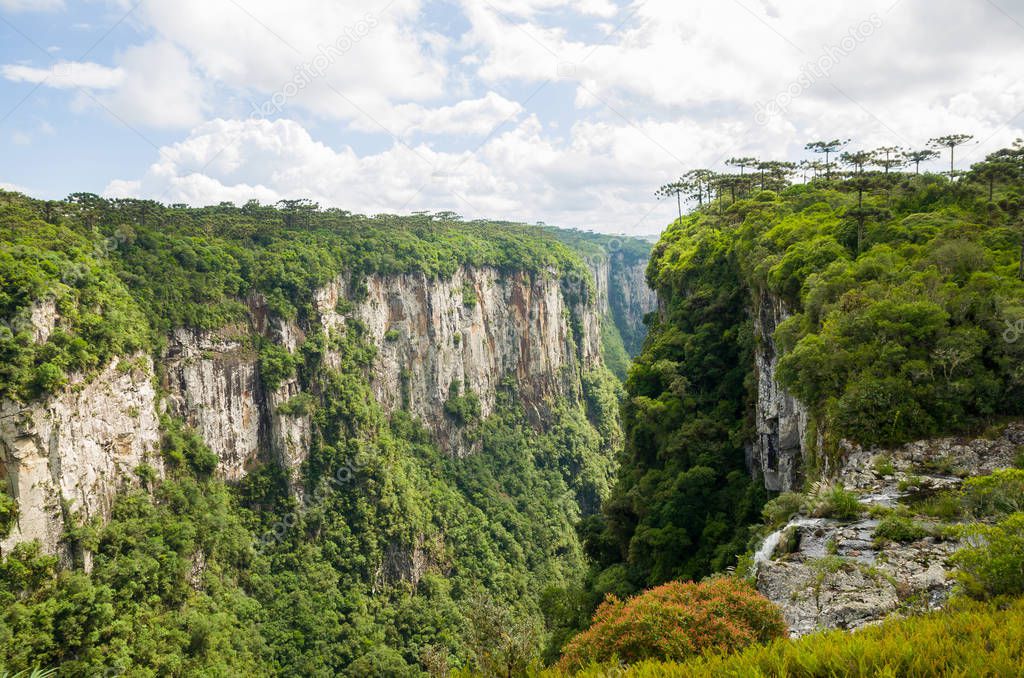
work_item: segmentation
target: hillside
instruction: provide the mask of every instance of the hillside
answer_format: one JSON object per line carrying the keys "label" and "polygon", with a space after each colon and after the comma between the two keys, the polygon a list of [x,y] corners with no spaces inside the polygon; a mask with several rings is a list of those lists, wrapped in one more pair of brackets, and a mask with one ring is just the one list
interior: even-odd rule
{"label": "hillside", "polygon": [[624,409],[625,455],[618,482],[601,518],[590,520],[589,547],[604,571],[597,577],[599,591],[630,592],[676,578],[700,577],[730,567],[749,548],[768,491],[802,490],[815,481],[836,477],[850,444],[874,448],[951,434],[978,434],[991,425],[1024,415],[1024,342],[1013,340],[1024,316],[1024,282],[1021,278],[1020,174],[1009,170],[989,182],[990,167],[1021,155],[1010,149],[954,183],[940,176],[851,172],[843,180],[760,187],[751,178],[735,197],[724,189],[717,200],[670,225],[655,248],[647,276],[663,305],[630,372]]}
{"label": "hillside", "polygon": [[[69,676],[105,670],[134,675],[206,674],[417,675],[426,668],[480,662],[496,639],[478,620],[516,628],[527,658],[545,643],[542,597],[579,579],[587,564],[573,525],[598,509],[609,491],[621,435],[617,407],[620,384],[604,367],[603,352],[642,330],[613,308],[641,295],[623,287],[618,257],[593,258],[610,237],[574,235],[589,251],[561,243],[546,229],[513,224],[460,222],[454,215],[365,217],[296,202],[279,209],[252,204],[198,209],[76,195],[60,203],[1,193],[2,249],[0,432],[4,477],[0,636],[0,665],[12,669],[58,667]],[[627,265],[643,267],[640,249]]]}

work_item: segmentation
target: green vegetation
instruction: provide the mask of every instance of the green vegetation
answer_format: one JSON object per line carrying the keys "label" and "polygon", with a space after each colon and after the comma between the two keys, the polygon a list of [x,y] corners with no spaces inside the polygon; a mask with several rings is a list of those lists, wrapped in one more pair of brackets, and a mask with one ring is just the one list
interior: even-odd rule
{"label": "green vegetation", "polygon": [[[169,331],[182,327],[213,329],[238,340],[258,363],[261,388],[272,389],[294,379],[303,392],[277,406],[280,414],[312,418],[311,450],[298,478],[302,495],[289,491],[290,480],[274,462],[250,470],[242,482],[227,485],[215,474],[218,458],[195,432],[171,416],[161,418],[166,479],[144,464],[134,471],[142,486],[119,496],[108,524],[69,522],[67,545],[73,566],[64,567],[33,544],[20,545],[0,560],[0,671],[57,665],[63,675],[198,675],[421,676],[427,669],[489,671],[496,662],[519,669],[558,649],[559,613],[546,602],[572,600],[588,570],[575,525],[600,509],[614,478],[614,456],[623,439],[617,416],[622,385],[605,369],[568,366],[583,385],[577,397],[547,402],[543,429],[528,417],[512,380],[501,387],[494,413],[483,419],[478,395],[455,386],[444,412],[470,431],[479,453],[461,460],[442,453],[406,411],[387,416],[374,399],[365,373],[375,354],[360,323],[349,318],[340,332],[326,334],[311,305],[314,287],[351,273],[350,299],[365,295],[367,274],[419,272],[448,277],[464,264],[559,278],[568,297],[583,301],[591,291],[590,276],[578,253],[543,227],[459,221],[448,215],[365,217],[291,201],[280,210],[255,204],[192,209],[79,195],[59,204],[0,192],[0,278],[0,397],[40,398],[77,372],[87,379],[114,357],[146,352],[159,358]],[[295,320],[306,337],[294,352],[254,334],[249,316],[257,321]],[[47,339],[37,344],[30,318],[52,299],[57,320]],[[0,519],[8,527],[18,508],[0,493]],[[350,314],[353,303],[343,299],[334,310]]]}
{"label": "green vegetation", "polygon": [[837,484],[824,487],[808,498],[808,507],[810,514],[815,517],[821,517],[834,518],[840,520],[851,520],[860,516],[866,508],[858,500],[856,493],[847,490],[842,486]]}
{"label": "green vegetation", "polygon": [[448,399],[444,402],[444,412],[460,426],[466,426],[479,420],[481,413],[481,408],[479,398],[474,392],[467,390],[464,394],[460,394],[460,385],[455,381],[450,386]]}
{"label": "green vegetation", "polygon": [[[998,151],[958,179],[894,172],[893,152],[842,154],[843,170],[834,161],[847,142],[836,140],[811,143],[809,149],[826,155],[826,165],[810,182],[792,186],[793,165],[736,158],[736,166],[760,170],[743,176],[694,169],[658,194],[695,200],[698,209],[670,224],[653,250],[647,278],[665,304],[629,374],[624,412],[626,447],[618,483],[604,510],[601,523],[588,526],[588,549],[596,558],[602,583],[633,591],[676,578],[698,578],[732,565],[745,549],[766,497],[746,472],[744,447],[752,438],[754,340],[748,309],[762,303],[782,303],[791,315],[775,331],[779,382],[811,409],[810,429],[825,442],[821,450],[810,447],[805,477],[815,481],[824,468],[836,468],[841,438],[865,445],[892,445],[935,435],[984,430],[989,424],[1024,414],[1024,341],[1008,341],[1003,334],[1024,321],[1024,212],[1024,146]],[[856,497],[837,488],[825,496],[811,497],[811,514],[849,519],[862,513]],[[768,508],[771,523],[780,521],[796,507],[777,503]],[[894,470],[880,459],[875,471],[884,474]]]}
{"label": "green vegetation", "polygon": [[784,492],[767,502],[762,509],[762,516],[767,527],[774,529],[786,524],[804,508],[805,498],[802,494],[794,492]]}
{"label": "green vegetation", "polygon": [[657,587],[625,601],[609,596],[596,611],[591,628],[575,637],[567,646],[559,666],[562,670],[579,669],[591,664],[615,659],[631,663],[647,659],[681,660],[707,652],[732,652],[755,643],[764,643],[786,636],[786,626],[780,611],[749,584],[730,578],[715,578],[699,584],[673,582]]}
{"label": "green vegetation", "polygon": [[[1024,623],[1024,600],[1017,600],[1005,606],[962,602],[949,611],[890,621],[851,632],[840,630],[750,647],[731,656],[707,656],[680,663],[647,661],[622,669],[608,665],[592,667],[574,674],[578,678],[605,678],[611,676],[626,678],[814,678],[821,676],[842,676],[850,678],[873,678],[877,676],[928,676],[955,675],[993,678],[1018,675],[1024,659],[1024,639],[1019,631]],[[550,670],[542,676],[553,678],[568,675]]]}
{"label": "green vegetation", "polygon": [[654,321],[644,349],[629,372],[623,416],[626,439],[622,471],[600,521],[587,525],[587,545],[600,570],[595,579],[597,593],[624,590],[629,593],[673,579],[695,579],[733,564],[746,545],[765,498],[762,484],[751,479],[745,467],[744,445],[751,435],[747,412],[751,403],[753,330],[745,309],[748,299],[730,254],[727,241],[711,228],[670,228],[656,247],[648,276],[666,304],[665,317]]}
{"label": "green vegetation", "polygon": [[983,599],[1009,595],[1018,596],[1024,595],[1024,513],[1018,512],[1010,515],[995,525],[973,523],[962,528],[961,533],[972,545],[959,551],[952,556],[951,561],[958,568],[957,580],[968,595]]}
{"label": "green vegetation", "polygon": [[887,540],[897,542],[912,542],[929,535],[930,531],[920,524],[909,518],[894,514],[889,514],[882,518],[874,531],[873,536],[876,540]]}
{"label": "green vegetation", "polygon": [[10,532],[16,522],[18,513],[18,509],[16,501],[5,492],[0,489],[0,538],[6,537]]}
{"label": "green vegetation", "polygon": [[1024,470],[1016,469],[995,470],[992,474],[968,479],[964,482],[962,500],[964,508],[968,514],[975,517],[1000,516],[1024,511]]}
{"label": "green vegetation", "polygon": [[[485,266],[574,279],[585,295],[592,287],[592,278],[577,253],[553,237],[550,228],[507,223],[463,222],[449,214],[369,217],[290,200],[281,209],[252,202],[240,208],[227,204],[197,209],[138,200],[106,200],[90,194],[76,194],[59,203],[32,200],[16,193],[0,191],[0,221],[4,226],[0,258],[0,377],[0,395],[30,400],[61,386],[70,373],[94,370],[112,357],[160,346],[166,333],[180,326],[214,330],[244,319],[248,303],[264,304],[272,314],[287,319],[311,317],[313,290],[343,273],[350,273],[356,297],[366,274],[420,272],[432,277],[450,277],[462,265]],[[61,320],[46,342],[36,345],[29,320],[34,304],[52,299]],[[271,364],[271,373],[287,365]],[[469,305],[476,297],[463,295]]]}

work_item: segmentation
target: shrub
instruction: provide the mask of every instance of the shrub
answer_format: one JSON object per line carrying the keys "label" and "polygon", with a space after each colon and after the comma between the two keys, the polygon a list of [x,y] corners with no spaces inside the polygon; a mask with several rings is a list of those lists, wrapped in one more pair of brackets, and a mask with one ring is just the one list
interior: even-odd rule
{"label": "shrub", "polygon": [[16,501],[2,490],[0,490],[0,538],[6,537],[16,521],[18,513],[18,509]]}
{"label": "shrub", "polygon": [[316,399],[312,394],[305,392],[301,392],[292,397],[278,406],[277,413],[288,416],[301,416],[309,414],[315,409]]}
{"label": "shrub", "polygon": [[393,342],[397,341],[400,337],[400,333],[398,329],[394,328],[390,328],[385,332],[384,336],[384,340],[388,342]]}
{"label": "shrub", "polygon": [[[808,678],[820,676],[842,676],[850,678],[873,678],[877,676],[1017,676],[1024,661],[1024,636],[1019,632],[1024,624],[1024,600],[1016,600],[1004,608],[972,601],[961,601],[947,610],[920,616],[896,619],[855,631],[835,630],[817,633],[793,640],[783,639],[764,645],[756,645],[730,656],[705,656],[678,663],[642,662],[624,669],[608,666],[594,666],[576,674],[576,678],[601,678],[613,675],[622,678],[745,678],[749,676]],[[561,678],[567,674],[554,670],[541,673],[542,678]]]}
{"label": "shrub", "polygon": [[293,376],[296,365],[296,360],[286,348],[271,342],[264,342],[260,348],[259,353],[259,359],[260,375],[267,389],[276,390],[281,383]]}
{"label": "shrub", "polygon": [[856,493],[847,490],[841,486],[836,485],[817,494],[814,498],[813,508],[811,512],[814,517],[829,517],[841,520],[850,520],[856,518],[863,512],[864,508],[858,500]]}
{"label": "shrub", "polygon": [[1024,511],[1024,470],[1016,469],[1004,469],[995,471],[990,475],[971,478],[964,482],[962,500],[965,510],[975,517],[1004,515],[1016,512]]}
{"label": "shrub", "polygon": [[578,669],[591,663],[616,659],[631,662],[647,659],[680,660],[706,652],[732,652],[754,643],[762,643],[786,636],[786,627],[780,610],[760,594],[748,583],[728,578],[718,578],[698,583],[670,582],[623,601],[610,594],[594,614],[592,627],[570,640],[558,665],[564,670]]}
{"label": "shrub", "polygon": [[467,280],[463,283],[462,292],[462,297],[463,305],[468,308],[473,308],[478,304],[478,299],[475,288],[471,282]]}
{"label": "shrub", "polygon": [[218,456],[209,448],[198,434],[178,420],[165,416],[161,420],[161,426],[164,432],[162,442],[162,455],[165,461],[174,468],[186,468],[200,477],[205,477],[211,475],[219,462]]}
{"label": "shrub", "polygon": [[873,460],[872,464],[875,474],[882,477],[894,475],[896,470],[891,458],[886,455],[878,455]]}
{"label": "shrub", "polygon": [[896,542],[910,542],[926,537],[930,533],[926,528],[911,519],[892,513],[882,518],[874,531],[873,536],[876,540],[888,540]]}
{"label": "shrub", "polygon": [[986,599],[1003,595],[1019,595],[1024,593],[1024,513],[1014,513],[994,526],[975,523],[964,527],[962,533],[972,545],[957,552],[951,558],[952,564],[958,568],[956,576],[965,593],[975,598]]}
{"label": "shrub", "polygon": [[777,527],[785,524],[794,516],[800,512],[804,502],[804,495],[794,492],[785,492],[767,502],[762,509],[762,515],[766,524],[771,527]]}
{"label": "shrub", "polygon": [[959,516],[962,510],[962,504],[959,493],[946,491],[927,498],[916,505],[915,510],[922,515],[945,520],[951,520]]}
{"label": "shrub", "polygon": [[444,404],[444,410],[447,415],[454,419],[459,426],[464,426],[478,420],[481,415],[481,408],[479,398],[473,391],[467,391],[464,395],[460,395],[460,389],[457,382],[452,382],[449,391],[449,397]]}

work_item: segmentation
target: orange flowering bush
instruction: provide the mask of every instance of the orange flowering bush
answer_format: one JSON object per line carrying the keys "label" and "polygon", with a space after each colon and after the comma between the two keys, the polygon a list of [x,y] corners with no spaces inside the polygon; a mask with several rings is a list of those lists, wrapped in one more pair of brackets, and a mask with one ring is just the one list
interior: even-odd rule
{"label": "orange flowering bush", "polygon": [[623,601],[610,594],[595,613],[591,627],[573,638],[565,648],[558,666],[565,671],[577,670],[593,662],[604,662],[616,657],[619,661],[632,662],[647,659],[680,660],[709,651],[731,652],[755,643],[763,643],[786,635],[787,629],[780,610],[748,584],[734,579],[722,577],[699,583],[670,582]]}

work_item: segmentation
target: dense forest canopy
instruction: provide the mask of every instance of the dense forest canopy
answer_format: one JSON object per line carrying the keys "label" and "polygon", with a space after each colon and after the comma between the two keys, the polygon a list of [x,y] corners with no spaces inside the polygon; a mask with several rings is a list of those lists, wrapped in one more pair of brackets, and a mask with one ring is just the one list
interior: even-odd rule
{"label": "dense forest canopy", "polygon": [[[737,158],[738,174],[695,170],[657,191],[660,197],[680,198],[680,218],[667,229],[654,251],[647,274],[664,305],[630,371],[623,411],[626,443],[618,482],[602,516],[587,519],[588,549],[599,565],[594,585],[598,593],[632,591],[677,578],[696,578],[730,567],[747,548],[765,496],[761,481],[747,474],[744,449],[751,443],[755,385],[751,313],[765,295],[781,301],[791,314],[773,337],[781,355],[777,379],[810,409],[812,431],[822,434],[823,449],[810,441],[806,478],[815,479],[843,438],[866,445],[892,445],[935,435],[975,431],[1024,411],[1024,152],[1021,144],[996,152],[964,172],[919,175],[917,165],[938,151],[851,151],[843,139],[808,144],[808,149],[829,158],[796,164]],[[932,140],[948,153],[967,140],[963,134]],[[695,202],[692,213],[681,215],[682,199]]]}
{"label": "dense forest canopy", "polygon": [[[273,314],[289,319],[310,317],[313,290],[343,273],[357,286],[365,274],[421,272],[430,277],[449,277],[459,266],[486,266],[558,276],[575,284],[583,296],[592,291],[593,279],[583,257],[596,258],[613,250],[645,258],[650,244],[640,240],[504,222],[464,222],[453,213],[364,216],[296,200],[269,207],[253,201],[239,208],[229,203],[198,209],[134,199],[107,200],[91,194],[73,194],[63,201],[32,200],[15,193],[0,191],[0,218],[6,227],[0,257],[0,314],[8,330],[0,333],[0,396],[33,398],[60,385],[70,373],[92,369],[114,356],[159,343],[162,336],[175,327],[214,329],[244,317],[246,296],[259,291]],[[43,345],[34,344],[29,325],[34,301],[52,299],[62,315],[62,327]]]}
{"label": "dense forest canopy", "polygon": [[[71,376],[94,373],[116,356],[152,354],[158,368],[167,333],[174,328],[214,329],[245,320],[249,294],[263,294],[272,315],[297,321],[307,335],[293,354],[260,336],[249,337],[266,388],[294,374],[308,397],[287,401],[281,408],[311,414],[315,432],[302,473],[305,500],[294,495],[276,463],[256,467],[239,483],[225,483],[216,472],[217,456],[182,422],[164,414],[161,421],[164,480],[144,465],[132,470],[140,487],[120,495],[107,524],[70,518],[65,545],[75,560],[69,566],[32,543],[20,544],[0,562],[0,666],[13,669],[50,666],[72,675],[205,675],[274,674],[378,676],[420,675],[427,670],[536,660],[553,637],[546,609],[585,576],[586,564],[574,524],[608,495],[620,434],[618,418],[619,381],[598,365],[581,369],[582,395],[553,402],[543,431],[528,422],[513,379],[500,384],[496,412],[483,421],[471,392],[450,400],[444,411],[480,442],[479,453],[460,460],[441,452],[421,424],[402,410],[389,415],[375,402],[366,374],[376,352],[359,321],[351,318],[342,332],[325,332],[311,307],[313,289],[343,274],[351,289],[337,312],[350,313],[367,274],[419,273],[447,278],[460,266],[484,266],[560,280],[563,293],[584,300],[593,292],[593,279],[584,256],[624,248],[638,256],[650,245],[607,236],[510,223],[463,222],[454,214],[364,217],[295,200],[276,207],[227,204],[199,209],[77,194],[64,201],[42,201],[0,192],[0,222],[4,223],[0,261],[0,396],[31,402],[67,386]],[[51,302],[60,322],[39,342],[31,315]],[[17,515],[17,505],[0,491],[0,522],[6,534]],[[429,564],[421,577],[403,573],[402,559],[412,552]],[[339,356],[340,364],[327,366],[327,353]]]}

